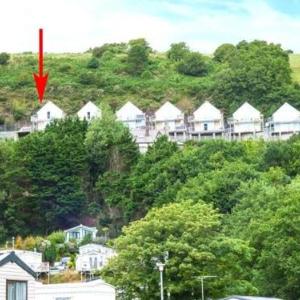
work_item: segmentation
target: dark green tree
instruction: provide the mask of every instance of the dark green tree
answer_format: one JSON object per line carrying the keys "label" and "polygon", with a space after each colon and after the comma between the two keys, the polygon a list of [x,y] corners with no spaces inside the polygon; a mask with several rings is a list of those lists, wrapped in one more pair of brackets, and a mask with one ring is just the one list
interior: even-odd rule
{"label": "dark green tree", "polygon": [[170,60],[174,61],[178,61],[182,60],[185,56],[185,55],[189,53],[190,51],[188,47],[185,42],[178,42],[180,43],[175,43],[171,44],[169,51],[167,52],[167,56]]}
{"label": "dark green tree", "polygon": [[203,76],[207,74],[208,72],[208,66],[206,61],[203,55],[197,52],[191,52],[187,54],[186,54],[182,60],[177,66],[177,71],[182,74],[186,75],[195,76]]}
{"label": "dark green tree", "polygon": [[221,63],[228,62],[232,59],[236,53],[236,48],[235,46],[231,44],[226,43],[224,44],[223,44],[216,49],[214,53],[214,60]]}
{"label": "dark green tree", "polygon": [[4,65],[8,64],[10,57],[11,56],[7,53],[5,52],[1,52],[3,53],[0,53],[0,65]]}

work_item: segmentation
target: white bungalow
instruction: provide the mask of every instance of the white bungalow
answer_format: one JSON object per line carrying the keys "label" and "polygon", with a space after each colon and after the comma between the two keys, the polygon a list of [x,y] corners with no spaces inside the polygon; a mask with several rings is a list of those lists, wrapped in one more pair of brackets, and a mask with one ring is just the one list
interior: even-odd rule
{"label": "white bungalow", "polygon": [[131,102],[129,101],[124,105],[116,112],[117,120],[121,121],[131,129],[135,129],[143,127],[145,127],[145,114],[136,106]]}
{"label": "white bungalow", "polygon": [[88,121],[92,120],[92,119],[100,117],[101,119],[101,109],[94,104],[93,102],[89,101],[77,112],[77,116],[78,116],[80,120],[84,120],[84,119]]}
{"label": "white bungalow", "polygon": [[75,240],[78,242],[82,241],[86,236],[90,236],[93,241],[96,237],[97,231],[96,227],[89,227],[81,224],[79,225],[74,227],[66,230],[64,231],[65,233],[65,241],[67,242],[71,240]]}
{"label": "white bungalow", "polygon": [[83,246],[79,247],[79,255],[77,255],[76,260],[76,270],[80,272],[92,272],[96,270],[99,270],[108,263],[109,259],[110,259],[116,255],[116,252],[111,248],[106,247],[102,245],[94,244],[88,244]]}
{"label": "white bungalow", "polygon": [[263,130],[263,117],[261,113],[247,102],[246,102],[241,106],[233,113],[233,117],[228,120],[230,131],[232,138],[244,139],[251,138],[259,136],[262,136]]}
{"label": "white bungalow", "polygon": [[193,114],[189,121],[190,121],[191,125],[190,137],[194,139],[210,138],[221,137],[223,136],[224,128],[224,122],[223,113],[209,102],[205,101]]}
{"label": "white bungalow", "polygon": [[[14,250],[14,253],[24,262],[35,272],[38,273],[49,272],[49,263],[47,262],[43,262],[42,259],[42,253],[36,252],[37,251],[18,250]],[[4,250],[0,250],[0,259],[2,255],[6,255],[12,252],[11,251],[11,250],[6,249]]]}
{"label": "white bungalow", "polygon": [[278,110],[276,110],[266,124],[268,129],[269,134],[273,137],[277,137],[281,139],[285,139],[296,133],[300,133],[300,111],[295,108],[288,103],[284,103]]}
{"label": "white bungalow", "polygon": [[32,129],[35,130],[44,130],[48,124],[52,121],[56,119],[62,119],[65,117],[65,113],[56,105],[51,101],[47,101],[45,105],[41,108],[31,117]]}
{"label": "white bungalow", "polygon": [[104,300],[115,300],[115,288],[101,280],[97,280],[89,282],[68,283],[62,284],[43,284],[36,280],[36,273],[20,258],[13,252],[8,252],[8,253],[0,255],[0,299],[15,300],[54,300],[63,299],[84,300],[88,299],[93,300],[99,299]]}
{"label": "white bungalow", "polygon": [[160,134],[167,134],[171,140],[180,141],[184,141],[186,138],[186,129],[184,121],[184,113],[180,110],[174,105],[167,101],[155,112],[154,117],[152,121],[154,125],[155,131]]}

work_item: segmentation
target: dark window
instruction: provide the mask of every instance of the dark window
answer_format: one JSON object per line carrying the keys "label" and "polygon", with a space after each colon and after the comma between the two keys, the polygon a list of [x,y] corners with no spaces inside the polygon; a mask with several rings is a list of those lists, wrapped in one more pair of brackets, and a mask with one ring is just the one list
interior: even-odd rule
{"label": "dark window", "polygon": [[15,281],[7,280],[7,291],[6,300],[28,300],[27,286],[27,282],[25,281]]}
{"label": "dark window", "polygon": [[87,112],[87,119],[90,119],[91,117],[91,116],[90,112]]}
{"label": "dark window", "polygon": [[207,131],[208,129],[208,124],[205,123],[204,126],[204,131]]}
{"label": "dark window", "polygon": [[47,119],[50,119],[50,111],[48,111],[47,114]]}

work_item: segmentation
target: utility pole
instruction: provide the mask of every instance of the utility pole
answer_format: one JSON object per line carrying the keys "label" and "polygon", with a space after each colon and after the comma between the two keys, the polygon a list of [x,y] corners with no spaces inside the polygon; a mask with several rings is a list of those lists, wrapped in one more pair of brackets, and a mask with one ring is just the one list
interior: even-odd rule
{"label": "utility pole", "polygon": [[156,265],[158,267],[160,274],[160,288],[161,300],[164,300],[163,282],[163,272],[165,264],[161,263],[162,262],[157,262]]}
{"label": "utility pole", "polygon": [[204,300],[204,279],[212,278],[216,278],[218,276],[209,275],[205,275],[207,276],[201,276],[199,277],[201,281],[201,295],[202,295],[201,299]]}

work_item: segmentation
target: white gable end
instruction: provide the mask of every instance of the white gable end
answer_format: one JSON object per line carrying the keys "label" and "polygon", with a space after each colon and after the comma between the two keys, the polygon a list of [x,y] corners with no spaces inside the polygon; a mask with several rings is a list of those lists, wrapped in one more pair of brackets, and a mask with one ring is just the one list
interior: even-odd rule
{"label": "white gable end", "polygon": [[194,115],[194,119],[198,121],[214,120],[218,120],[222,118],[222,114],[221,111],[211,104],[210,102],[206,101],[192,114]]}
{"label": "white gable end", "polygon": [[245,102],[242,106],[237,109],[233,114],[233,118],[236,120],[251,120],[260,119],[261,115],[261,113],[247,102]]}
{"label": "white gable end", "polygon": [[286,122],[295,120],[300,119],[300,112],[295,108],[289,104],[288,103],[284,103],[277,111],[273,113],[272,117],[274,122]]}
{"label": "white gable end", "polygon": [[183,118],[183,113],[175,106],[169,102],[167,102],[161,106],[155,113],[155,117],[156,121],[158,121],[173,120]]}
{"label": "white gable end", "polygon": [[77,113],[79,119],[84,120],[82,119],[90,120],[94,118],[101,117],[101,109],[95,105],[95,104],[90,101],[84,105]]}
{"label": "white gable end", "polygon": [[120,121],[124,121],[135,120],[141,117],[144,117],[144,113],[139,108],[129,101],[119,109],[116,113],[117,119]]}

